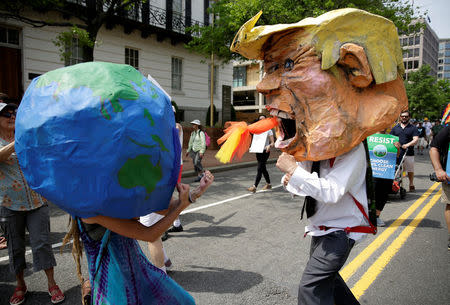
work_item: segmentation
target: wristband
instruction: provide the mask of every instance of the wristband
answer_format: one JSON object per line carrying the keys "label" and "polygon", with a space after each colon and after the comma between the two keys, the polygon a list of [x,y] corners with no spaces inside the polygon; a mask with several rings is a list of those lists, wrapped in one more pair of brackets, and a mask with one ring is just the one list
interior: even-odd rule
{"label": "wristband", "polygon": [[190,203],[194,203],[196,201],[194,200],[193,200],[191,196],[191,192],[189,192],[189,194],[188,199]]}

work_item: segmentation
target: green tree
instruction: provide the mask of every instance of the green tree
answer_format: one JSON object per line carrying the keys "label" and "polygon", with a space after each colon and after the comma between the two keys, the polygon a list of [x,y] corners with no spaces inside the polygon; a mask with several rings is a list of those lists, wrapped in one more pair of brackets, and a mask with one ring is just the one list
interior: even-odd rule
{"label": "green tree", "polygon": [[[110,26],[114,25],[118,15],[121,16],[129,10],[139,6],[148,0],[95,0],[75,1],[53,0],[0,0],[0,18],[13,19],[21,21],[34,27],[54,26],[61,27],[71,27],[69,31],[62,32],[57,38],[56,44],[64,55],[65,44],[71,42],[72,38],[78,38],[80,44],[83,48],[83,56],[85,61],[92,61],[93,57],[94,47],[98,32],[105,23],[109,23]],[[45,13],[50,11],[54,11],[60,13],[64,22],[55,21],[49,18]],[[35,17],[29,17],[30,15],[26,13],[28,9],[41,13]]]}
{"label": "green tree", "polygon": [[437,89],[438,103],[439,106],[440,104],[440,109],[439,116],[436,118],[440,118],[441,114],[442,114],[446,107],[450,102],[450,81],[445,79],[439,79],[436,85]]}
{"label": "green tree", "polygon": [[[442,110],[442,106],[448,102],[443,101],[445,94],[445,83],[437,82],[435,77],[431,76],[430,73],[431,68],[427,65],[423,65],[418,71],[409,73],[407,82],[405,80],[405,87],[408,99],[410,112],[413,117],[418,119],[426,117],[431,118],[438,118]],[[438,84],[442,85],[441,89]]]}
{"label": "green tree", "polygon": [[214,26],[195,26],[191,28],[192,32],[201,32],[201,37],[194,37],[187,45],[188,48],[206,56],[210,56],[212,52],[226,62],[234,58],[239,58],[240,55],[231,53],[229,47],[235,34],[243,24],[262,9],[263,14],[259,20],[257,25],[264,25],[282,23],[294,23],[306,17],[316,17],[328,11],[336,9],[350,7],[362,9],[385,17],[393,21],[401,32],[405,32],[417,29],[421,24],[415,25],[413,29],[409,28],[413,17],[413,7],[405,1],[391,0],[306,0],[301,1],[297,0],[218,0],[214,2],[209,11],[217,17],[214,20]]}

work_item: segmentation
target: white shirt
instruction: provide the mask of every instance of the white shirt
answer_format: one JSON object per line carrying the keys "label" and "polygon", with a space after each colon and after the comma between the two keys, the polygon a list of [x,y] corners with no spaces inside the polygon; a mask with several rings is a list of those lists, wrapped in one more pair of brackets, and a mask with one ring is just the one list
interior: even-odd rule
{"label": "white shirt", "polygon": [[[286,189],[293,194],[301,196],[310,196],[316,199],[316,213],[307,220],[311,223],[304,228],[307,234],[313,236],[321,236],[337,230],[361,225],[365,226],[369,225],[365,218],[357,206],[352,197],[359,201],[368,214],[365,177],[366,169],[366,157],[363,143],[346,153],[336,158],[332,167],[330,165],[330,160],[324,160],[320,162],[320,179],[316,173],[311,173],[312,161],[297,162],[298,166],[290,179]],[[367,234],[364,233],[349,232],[349,237],[357,241]],[[319,226],[334,227],[326,231],[319,229]]]}

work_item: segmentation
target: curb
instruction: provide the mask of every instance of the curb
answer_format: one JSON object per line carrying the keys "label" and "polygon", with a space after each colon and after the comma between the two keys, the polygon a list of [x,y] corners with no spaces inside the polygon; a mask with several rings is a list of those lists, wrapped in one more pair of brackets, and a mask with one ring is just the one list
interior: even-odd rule
{"label": "curb", "polygon": [[[257,165],[257,161],[246,161],[248,162],[234,163],[236,164],[223,165],[207,168],[211,173],[221,172],[225,171],[230,170],[255,166]],[[190,171],[185,171],[183,172],[181,177],[183,178],[196,176],[196,172],[193,170],[188,170]],[[269,164],[276,163],[277,159],[278,158],[267,159],[267,164]]]}

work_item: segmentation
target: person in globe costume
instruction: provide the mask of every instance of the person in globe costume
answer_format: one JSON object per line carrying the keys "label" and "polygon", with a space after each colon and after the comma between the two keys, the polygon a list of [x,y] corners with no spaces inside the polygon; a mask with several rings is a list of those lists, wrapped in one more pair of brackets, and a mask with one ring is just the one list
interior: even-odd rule
{"label": "person in globe costume", "polygon": [[[181,151],[173,113],[168,96],[160,89],[131,66],[97,62],[90,62],[51,71],[33,80],[25,94],[17,115],[16,126],[16,149],[21,166],[30,186],[73,216],[72,225],[64,241],[74,240],[72,251],[76,260],[78,274],[81,282],[80,259],[83,244],[87,257],[93,304],[194,304],[193,298],[173,280],[149,262],[135,239],[153,241],[167,230],[179,213],[204,192],[215,179],[208,171],[197,188],[190,192],[187,185],[177,184]],[[165,210],[166,217],[150,227],[146,227],[139,223],[137,218],[148,213]],[[179,199],[171,198],[175,185],[179,193]]]}
{"label": "person in globe costume", "polygon": [[[254,27],[262,12],[245,23],[238,32],[230,49],[249,59],[264,60],[265,75],[256,89],[265,95],[269,112],[274,118],[267,119],[267,130],[276,126],[277,136],[275,147],[283,151],[277,162],[277,167],[285,174],[282,181],[286,189],[295,195],[306,196],[304,205],[309,223],[305,228],[306,234],[311,236],[310,258],[306,265],[299,287],[298,304],[359,304],[339,273],[355,243],[367,233],[377,232],[368,220],[367,212],[366,173],[367,166],[365,150],[361,142],[368,136],[391,125],[403,109],[407,108],[407,99],[402,77],[404,69],[397,31],[392,22],[382,17],[356,9],[339,9],[314,18],[306,18],[294,24],[280,24]],[[248,133],[258,129],[255,124],[245,127],[239,123],[233,123],[218,142],[226,141],[216,156],[221,162],[228,162],[235,155],[239,156],[242,149],[238,143],[244,143]]]}

